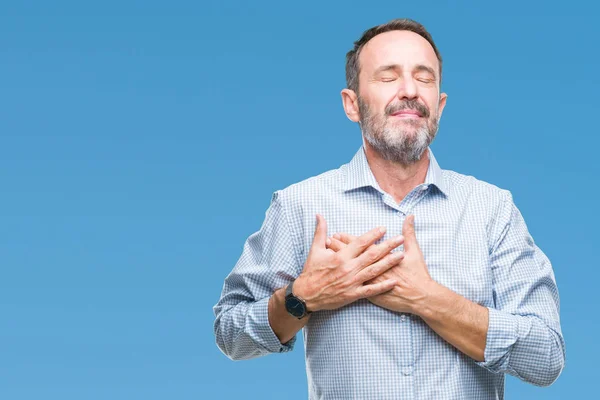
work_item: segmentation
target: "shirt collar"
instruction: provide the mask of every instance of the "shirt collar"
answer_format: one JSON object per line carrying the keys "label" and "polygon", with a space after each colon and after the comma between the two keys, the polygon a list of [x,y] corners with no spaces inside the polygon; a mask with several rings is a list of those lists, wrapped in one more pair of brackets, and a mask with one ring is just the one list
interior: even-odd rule
{"label": "shirt collar", "polygon": [[[368,163],[364,149],[362,145],[348,165],[347,163],[346,174],[345,191],[347,191],[363,187],[370,186],[383,193],[372,172]],[[436,186],[446,197],[448,194],[448,190],[443,178],[442,171],[433,154],[430,148],[428,148],[430,161],[424,183]]]}

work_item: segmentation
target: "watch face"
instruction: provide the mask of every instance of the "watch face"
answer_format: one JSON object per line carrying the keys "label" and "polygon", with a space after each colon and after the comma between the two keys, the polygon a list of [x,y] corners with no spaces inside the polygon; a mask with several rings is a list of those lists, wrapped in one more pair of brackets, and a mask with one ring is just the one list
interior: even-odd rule
{"label": "watch face", "polygon": [[286,299],[285,303],[287,311],[292,315],[297,318],[298,318],[302,317],[305,313],[305,308],[302,302],[301,302],[297,299],[293,297],[289,297],[291,298]]}

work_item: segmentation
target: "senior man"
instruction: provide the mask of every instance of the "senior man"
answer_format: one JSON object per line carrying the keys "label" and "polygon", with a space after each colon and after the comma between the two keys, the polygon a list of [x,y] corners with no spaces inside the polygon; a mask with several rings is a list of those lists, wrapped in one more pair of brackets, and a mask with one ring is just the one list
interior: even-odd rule
{"label": "senior man", "polygon": [[346,69],[347,87],[341,93],[346,116],[360,125],[364,144],[348,164],[275,192],[261,229],[247,239],[241,257],[225,281],[221,298],[214,308],[217,345],[228,357],[238,360],[292,350],[297,332],[303,328],[310,399],[503,399],[505,372],[535,385],[546,386],[555,381],[564,367],[565,349],[559,321],[559,299],[552,266],[543,252],[535,245],[509,191],[459,173],[441,169],[429,147],[435,136],[448,95],[441,92],[442,58],[429,33],[419,22],[400,18],[366,31],[347,54]]}

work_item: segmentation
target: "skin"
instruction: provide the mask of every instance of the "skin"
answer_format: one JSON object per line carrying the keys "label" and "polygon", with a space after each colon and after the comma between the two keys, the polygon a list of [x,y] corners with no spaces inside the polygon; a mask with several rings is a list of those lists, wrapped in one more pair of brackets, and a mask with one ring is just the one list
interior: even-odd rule
{"label": "skin", "polygon": [[[294,283],[294,294],[305,301],[307,309],[311,312],[328,309],[336,309],[357,300],[380,294],[391,290],[397,283],[394,278],[380,279],[376,282],[372,280],[399,263],[404,255],[390,252],[404,242],[402,237],[395,237],[384,241],[377,245],[373,244],[385,235],[385,228],[381,227],[375,228],[352,241],[336,252],[326,246],[332,242],[327,237],[327,225],[323,216],[317,215],[317,222],[313,242],[302,272]],[[288,342],[308,321],[310,315],[299,320],[288,314],[285,308],[285,288],[280,288],[270,299],[268,307],[269,323],[282,344]]]}
{"label": "skin", "polygon": [[[384,111],[387,106],[408,101],[417,101],[429,110],[431,118],[440,118],[446,103],[447,95],[439,92],[439,63],[431,45],[422,37],[410,31],[391,31],[376,36],[364,46],[359,56],[360,69],[359,78],[359,92],[361,98],[380,118],[384,118]],[[398,203],[416,186],[424,181],[429,163],[428,151],[419,161],[412,164],[403,164],[383,158],[365,139],[365,152],[371,169],[380,187],[392,196]],[[429,123],[423,118],[403,118],[388,116],[387,123],[409,136],[414,135],[418,126]],[[349,89],[344,89],[341,93],[344,109],[347,116],[352,122],[361,122],[357,93]]]}
{"label": "skin", "polygon": [[[404,257],[400,263],[369,282],[374,283],[392,278],[399,283],[390,291],[367,299],[374,304],[384,308],[398,312],[409,313],[419,316],[439,335],[459,350],[477,361],[483,361],[486,342],[488,323],[488,309],[470,301],[433,280],[429,274],[427,266],[417,240],[414,228],[414,215],[409,215],[403,224],[404,250]],[[356,240],[353,236],[343,233],[336,234],[330,239],[328,248],[339,251]]]}
{"label": "skin", "polygon": [[[391,310],[418,315],[439,335],[458,349],[478,361],[483,361],[488,325],[487,309],[472,302],[434,281],[430,276],[414,232],[414,215],[406,219],[402,237],[389,239],[377,245],[373,244],[385,234],[376,228],[357,238],[341,233],[337,237],[327,238],[326,222],[322,216],[317,216],[317,225],[310,252],[302,272],[294,283],[294,294],[305,300],[309,310],[335,309],[361,298],[367,298],[374,304]],[[341,93],[345,112],[349,119],[359,124],[367,106],[374,127],[385,127],[387,141],[394,142],[399,134],[409,141],[424,127],[432,132],[445,107],[447,95],[439,91],[439,64],[433,48],[424,38],[412,32],[404,31],[392,31],[375,36],[363,48],[360,54],[359,94],[345,88]],[[399,202],[418,185],[424,182],[429,164],[429,154],[426,150],[419,159],[411,162],[386,157],[364,140],[366,157],[374,176],[381,188]],[[274,292],[269,302],[269,323],[282,344],[288,342],[310,320],[310,315],[299,320],[286,313],[284,301],[285,287]],[[398,115],[390,115],[387,111],[400,109],[402,104],[414,104],[415,101],[427,109],[429,117],[408,112]],[[390,252],[404,242],[404,252]],[[364,107],[359,107],[359,96]],[[377,128],[371,134],[378,135]]]}

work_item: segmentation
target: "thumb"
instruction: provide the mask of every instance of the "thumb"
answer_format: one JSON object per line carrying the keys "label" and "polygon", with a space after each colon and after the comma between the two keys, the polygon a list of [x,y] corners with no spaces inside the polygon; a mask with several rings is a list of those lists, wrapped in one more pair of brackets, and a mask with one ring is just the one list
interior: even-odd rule
{"label": "thumb", "polygon": [[319,214],[316,214],[317,220],[314,237],[312,247],[322,248],[324,249],[326,248],[327,232],[327,225],[324,217]]}
{"label": "thumb", "polygon": [[414,226],[414,222],[415,216],[410,214],[405,220],[403,225],[402,234],[404,237],[404,247],[405,251],[409,251],[414,248],[418,248],[418,244],[417,240]]}

